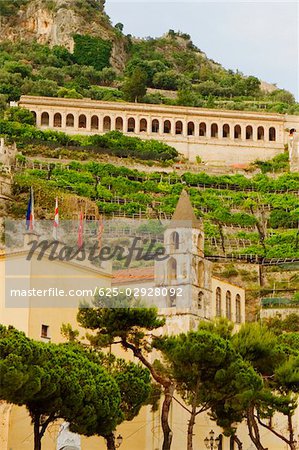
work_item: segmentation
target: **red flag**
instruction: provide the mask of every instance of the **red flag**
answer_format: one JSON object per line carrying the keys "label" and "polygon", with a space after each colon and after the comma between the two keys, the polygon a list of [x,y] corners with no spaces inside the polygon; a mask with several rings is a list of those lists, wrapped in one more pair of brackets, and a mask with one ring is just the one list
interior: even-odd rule
{"label": "red flag", "polygon": [[100,251],[102,244],[102,237],[104,229],[104,225],[103,218],[101,215],[100,218],[98,222],[98,248]]}
{"label": "red flag", "polygon": [[83,213],[81,210],[79,219],[78,234],[78,246],[80,249],[83,245]]}

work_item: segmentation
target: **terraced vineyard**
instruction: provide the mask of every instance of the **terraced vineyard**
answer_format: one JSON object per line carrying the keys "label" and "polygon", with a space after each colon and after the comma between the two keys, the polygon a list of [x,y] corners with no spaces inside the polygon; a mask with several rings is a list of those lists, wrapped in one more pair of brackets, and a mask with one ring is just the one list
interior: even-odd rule
{"label": "terraced vineyard", "polygon": [[36,162],[32,165],[23,158],[14,177],[14,194],[23,207],[13,211],[15,216],[22,215],[25,211],[28,191],[30,186],[34,186],[38,205],[38,214],[42,217],[51,218],[53,214],[53,205],[55,196],[61,197],[61,218],[70,218],[70,206],[64,206],[65,197],[76,196],[81,200],[88,199],[89,205],[94,205],[94,215],[101,213],[108,217],[119,216],[142,218],[170,218],[183,188],[187,189],[197,215],[203,218],[206,237],[206,255],[222,255],[231,254],[254,255],[267,258],[299,258],[299,174],[284,174],[275,178],[261,174],[249,179],[242,175],[211,176],[204,173],[193,174],[189,173],[184,174],[156,172],[151,174],[109,164],[72,162],[68,164]]}

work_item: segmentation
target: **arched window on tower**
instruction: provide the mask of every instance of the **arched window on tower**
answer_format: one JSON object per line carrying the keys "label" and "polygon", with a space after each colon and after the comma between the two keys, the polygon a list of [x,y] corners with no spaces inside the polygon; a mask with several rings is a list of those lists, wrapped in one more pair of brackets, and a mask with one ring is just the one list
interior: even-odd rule
{"label": "arched window on tower", "polygon": [[228,291],[226,293],[226,316],[230,321],[232,317],[231,298],[231,293],[232,292]]}
{"label": "arched window on tower", "polygon": [[104,132],[108,132],[111,131],[111,118],[109,116],[105,116],[103,120],[103,130]]}
{"label": "arched window on tower", "polygon": [[116,120],[115,125],[115,129],[118,131],[123,131],[123,121],[122,117],[117,117]]}
{"label": "arched window on tower", "polygon": [[205,137],[206,135],[206,123],[202,122],[199,125],[199,136],[201,137]]}
{"label": "arched window on tower", "polygon": [[211,137],[214,138],[218,138],[218,125],[214,123],[211,126]]}
{"label": "arched window on tower", "polygon": [[183,131],[183,125],[182,121],[177,121],[175,125],[175,134],[178,135],[182,135]]}
{"label": "arched window on tower", "polygon": [[201,287],[205,286],[204,285],[204,265],[203,261],[199,261],[198,264],[198,285]]}
{"label": "arched window on tower", "polygon": [[147,132],[147,120],[143,118],[143,119],[140,120],[140,132]]}
{"label": "arched window on tower", "polygon": [[230,126],[228,124],[224,124],[223,127],[222,137],[225,138],[229,138],[230,136]]}
{"label": "arched window on tower", "polygon": [[248,125],[247,127],[246,125],[246,140],[252,140],[253,138],[253,130],[252,126]]}
{"label": "arched window on tower", "polygon": [[259,126],[257,130],[257,139],[260,140],[264,140],[264,128],[265,127]]}
{"label": "arched window on tower", "polygon": [[177,280],[177,262],[175,258],[171,257],[168,261],[167,267],[168,269],[168,281],[170,285],[172,282]]}
{"label": "arched window on tower", "polygon": [[235,125],[234,130],[234,139],[241,139],[241,129],[240,125]]}
{"label": "arched window on tower", "polygon": [[176,231],[174,231],[170,236],[170,251],[173,251],[179,249],[179,233]]}
{"label": "arched window on tower", "polygon": [[94,130],[98,130],[99,126],[99,121],[98,116],[94,115],[91,118],[91,129]]}
{"label": "arched window on tower", "polygon": [[276,141],[276,131],[274,127],[270,127],[269,130],[269,141]]}
{"label": "arched window on tower", "polygon": [[66,119],[66,127],[74,127],[74,115],[72,114],[67,114]]}
{"label": "arched window on tower", "polygon": [[190,121],[191,122],[188,122],[187,128],[187,132],[188,136],[190,135],[194,135],[195,129],[194,122]]}
{"label": "arched window on tower", "polygon": [[61,127],[62,125],[62,117],[60,113],[55,113],[54,116],[54,127]]}
{"label": "arched window on tower", "polygon": [[86,116],[83,114],[82,113],[79,117],[78,122],[79,128],[86,128]]}
{"label": "arched window on tower", "polygon": [[130,132],[135,132],[135,119],[133,118],[129,118],[128,121],[127,131]]}
{"label": "arched window on tower", "polygon": [[41,115],[41,125],[44,126],[49,126],[49,114],[47,112],[43,112]]}
{"label": "arched window on tower", "polygon": [[237,294],[236,297],[236,323],[241,323],[241,298],[239,294]]}
{"label": "arched window on tower", "polygon": [[164,123],[163,133],[167,134],[171,133],[171,122],[169,120],[165,120]]}
{"label": "arched window on tower", "polygon": [[203,309],[203,301],[204,293],[201,291],[198,292],[197,305],[198,309]]}
{"label": "arched window on tower", "polygon": [[159,121],[156,119],[155,118],[152,122],[152,133],[158,133],[159,131]]}
{"label": "arched window on tower", "polygon": [[222,301],[221,296],[222,298],[221,288],[219,287],[217,287],[216,292],[216,317],[221,317],[221,310],[222,306],[221,303]]}

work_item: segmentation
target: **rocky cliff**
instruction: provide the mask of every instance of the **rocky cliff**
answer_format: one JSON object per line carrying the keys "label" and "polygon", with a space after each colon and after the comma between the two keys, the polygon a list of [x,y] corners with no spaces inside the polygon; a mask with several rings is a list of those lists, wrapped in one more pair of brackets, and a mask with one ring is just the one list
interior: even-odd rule
{"label": "rocky cliff", "polygon": [[73,34],[79,34],[83,35],[86,34],[108,40],[113,43],[111,58],[110,62],[113,67],[118,70],[123,70],[126,59],[126,38],[118,33],[111,24],[109,18],[104,11],[104,1],[92,0],[28,0],[20,3],[19,8],[13,13],[4,13],[0,14],[0,41],[4,41],[9,40],[13,42],[26,41],[35,41],[41,44],[47,44],[51,46],[58,45],[64,46],[72,52],[74,48]]}

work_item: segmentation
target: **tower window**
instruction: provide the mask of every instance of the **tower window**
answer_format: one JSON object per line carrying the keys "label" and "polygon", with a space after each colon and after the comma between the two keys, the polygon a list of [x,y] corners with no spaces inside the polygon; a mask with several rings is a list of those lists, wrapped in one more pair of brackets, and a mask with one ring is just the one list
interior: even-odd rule
{"label": "tower window", "polygon": [[202,291],[198,292],[198,294],[197,305],[198,309],[202,309],[203,305],[203,295],[204,295]]}
{"label": "tower window", "polygon": [[179,236],[178,231],[177,233],[176,231],[171,234],[171,250],[175,250],[179,249]]}
{"label": "tower window", "polygon": [[231,293],[232,292],[228,291],[226,293],[226,316],[230,321],[232,317],[231,302]]}
{"label": "tower window", "polygon": [[217,287],[216,292],[216,317],[221,317],[221,288],[219,287]]}
{"label": "tower window", "polygon": [[169,291],[169,299],[170,307],[176,307],[176,291],[173,289]]}
{"label": "tower window", "polygon": [[50,338],[49,333],[49,326],[44,324],[42,324],[41,329],[41,336],[42,338],[46,338],[48,339]]}

